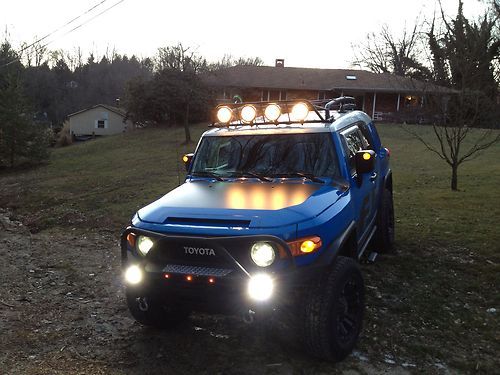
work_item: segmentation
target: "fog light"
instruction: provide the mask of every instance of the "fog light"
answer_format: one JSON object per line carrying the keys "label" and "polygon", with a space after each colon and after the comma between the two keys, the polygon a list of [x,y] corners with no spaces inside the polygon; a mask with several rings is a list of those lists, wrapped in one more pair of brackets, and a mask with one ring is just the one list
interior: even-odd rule
{"label": "fog light", "polygon": [[136,265],[131,265],[125,272],[125,278],[126,282],[133,285],[137,284],[141,282],[143,278],[143,273],[141,269]]}
{"label": "fog light", "polygon": [[258,274],[251,277],[248,284],[248,293],[251,298],[257,301],[264,301],[269,299],[272,295],[274,287],[274,283],[272,279],[269,275],[265,274]]}

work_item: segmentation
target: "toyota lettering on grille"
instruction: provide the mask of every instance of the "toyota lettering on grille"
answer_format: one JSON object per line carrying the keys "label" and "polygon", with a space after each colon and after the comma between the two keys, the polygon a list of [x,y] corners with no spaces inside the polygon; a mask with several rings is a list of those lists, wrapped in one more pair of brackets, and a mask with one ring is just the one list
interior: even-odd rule
{"label": "toyota lettering on grille", "polygon": [[216,255],[214,249],[210,248],[201,248],[184,246],[185,254],[194,255],[210,256],[214,256]]}

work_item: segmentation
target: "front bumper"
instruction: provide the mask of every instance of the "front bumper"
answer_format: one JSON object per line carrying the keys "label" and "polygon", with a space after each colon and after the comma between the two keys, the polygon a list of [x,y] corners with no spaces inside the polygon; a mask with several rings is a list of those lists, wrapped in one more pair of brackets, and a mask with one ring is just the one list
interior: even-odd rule
{"label": "front bumper", "polygon": [[[222,237],[197,237],[169,235],[140,229],[133,227],[128,227],[121,236],[122,264],[124,270],[131,265],[136,265],[143,271],[143,279],[139,284],[126,286],[137,295],[152,296],[163,299],[168,303],[185,304],[196,310],[215,312],[239,312],[268,310],[290,302],[298,279],[302,284],[307,278],[302,269],[299,277],[295,261],[286,242],[275,236],[261,235]],[[277,259],[271,266],[262,268],[255,265],[251,259],[249,249],[252,244],[259,241],[265,241],[273,244],[277,250]],[[258,301],[249,297],[248,286],[251,277],[258,274],[266,274],[272,278],[274,289],[273,295],[265,301]],[[138,254],[135,249],[128,244],[127,237],[129,233],[148,236],[154,239],[155,244],[152,250],[145,256]],[[188,249],[205,249],[202,254],[189,254]],[[209,255],[212,249],[215,255]]]}

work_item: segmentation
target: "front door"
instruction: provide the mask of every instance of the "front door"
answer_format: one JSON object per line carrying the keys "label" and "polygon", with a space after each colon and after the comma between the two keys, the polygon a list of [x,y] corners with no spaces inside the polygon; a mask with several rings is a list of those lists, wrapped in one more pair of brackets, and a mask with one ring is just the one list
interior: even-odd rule
{"label": "front door", "polygon": [[341,133],[342,142],[347,155],[350,171],[350,180],[352,200],[355,208],[355,218],[357,225],[358,242],[363,245],[373,227],[377,209],[376,195],[378,171],[378,160],[375,158],[375,167],[374,171],[357,176],[355,165],[355,153],[360,150],[370,149],[372,147],[369,141],[363,134],[357,125],[355,124]]}

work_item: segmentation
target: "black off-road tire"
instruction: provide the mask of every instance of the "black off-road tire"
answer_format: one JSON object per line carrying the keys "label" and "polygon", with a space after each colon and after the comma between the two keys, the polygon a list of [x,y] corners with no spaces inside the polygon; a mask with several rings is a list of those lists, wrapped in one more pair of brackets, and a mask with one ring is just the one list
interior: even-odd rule
{"label": "black off-road tire", "polygon": [[311,287],[309,292],[304,297],[304,307],[302,322],[302,335],[307,352],[312,356],[331,361],[340,361],[350,354],[356,343],[361,330],[364,311],[364,281],[357,262],[350,258],[339,256],[331,267],[325,271]]}
{"label": "black off-road tire", "polygon": [[139,295],[132,290],[126,289],[126,299],[129,310],[134,319],[138,322],[146,326],[164,329],[177,327],[182,323],[187,320],[191,312],[188,308],[179,306],[174,303],[173,304],[169,304],[154,297],[144,297]]}
{"label": "black off-road tire", "polygon": [[384,188],[382,200],[380,209],[378,213],[377,222],[377,230],[374,237],[375,251],[382,253],[390,253],[394,251],[394,237],[395,233],[394,228],[394,214],[393,197],[392,193],[388,188]]}

